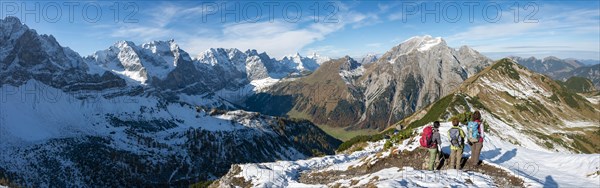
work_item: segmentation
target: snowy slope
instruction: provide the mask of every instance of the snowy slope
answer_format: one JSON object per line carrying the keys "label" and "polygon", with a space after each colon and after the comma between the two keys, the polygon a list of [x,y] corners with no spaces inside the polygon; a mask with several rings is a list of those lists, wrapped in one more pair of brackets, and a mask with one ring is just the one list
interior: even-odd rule
{"label": "snowy slope", "polygon": [[[600,187],[600,177],[594,174],[600,171],[600,154],[577,154],[555,153],[540,151],[512,144],[494,134],[487,134],[481,154],[481,159],[487,163],[499,166],[510,171],[525,180],[526,183],[535,187],[556,187],[556,185],[563,187]],[[451,126],[450,122],[441,124],[440,131],[442,134],[442,150],[446,153],[450,152],[448,131]],[[465,150],[465,155],[470,155],[470,148],[467,146]],[[529,146],[535,146],[535,144],[526,144]],[[465,133],[467,129],[463,126]]]}
{"label": "snowy slope", "polygon": [[103,186],[160,185],[176,185],[179,180],[183,182],[205,180],[218,177],[225,173],[230,165],[235,162],[251,162],[304,159],[316,152],[331,153],[338,143],[308,121],[295,121],[261,115],[257,113],[241,111],[211,111],[181,102],[167,102],[155,96],[126,96],[106,97],[120,90],[90,91],[82,91],[75,93],[67,93],[34,80],[31,80],[18,87],[5,85],[0,88],[3,95],[0,113],[0,170],[16,175],[13,180],[16,184],[37,187],[43,187],[53,185],[73,186],[77,187],[93,185]]}
{"label": "snowy slope", "polygon": [[[383,152],[383,157],[391,155],[389,151],[381,151],[385,141],[370,143],[362,151],[358,151],[350,154],[341,154],[329,156],[312,158],[307,160],[291,161],[280,161],[272,163],[250,164],[245,164],[237,165],[231,168],[236,170],[231,172],[214,185],[218,187],[227,187],[231,185],[229,179],[241,178],[253,187],[330,187],[334,186],[355,187],[364,187],[368,184],[374,185],[378,187],[432,187],[455,186],[468,186],[487,187],[494,186],[493,182],[490,177],[479,173],[463,172],[451,170],[440,173],[433,173],[428,171],[416,170],[410,167],[398,167],[392,166],[371,174],[352,178],[338,180],[328,184],[307,184],[299,182],[299,176],[303,173],[311,171],[318,171],[344,170],[350,167],[364,164],[371,161],[365,159],[375,158]],[[409,144],[405,141],[403,147],[415,149],[414,143]],[[471,185],[465,183],[466,179],[473,181]]]}
{"label": "snowy slope", "polygon": [[191,62],[191,58],[184,51],[180,50],[178,45],[172,40],[168,41],[155,41],[137,46],[131,41],[119,41],[109,48],[105,50],[95,52],[94,54],[86,58],[88,62],[88,65],[93,65],[98,66],[107,71],[112,71],[141,84],[147,84],[148,80],[154,77],[161,79],[165,78],[169,72],[173,71],[176,65],[176,59],[182,55]]}
{"label": "snowy slope", "polygon": [[295,54],[286,56],[285,56],[280,60],[282,63],[292,67],[297,70],[302,71],[314,71],[323,63],[332,60],[328,57],[322,56],[315,53],[311,55],[306,57],[302,56],[298,53]]}
{"label": "snowy slope", "polygon": [[[471,171],[443,170],[434,173],[407,167],[390,165],[379,171],[355,177],[341,178],[327,184],[307,184],[299,178],[305,173],[345,171],[355,167],[367,164],[372,164],[391,155],[391,150],[386,151],[382,150],[385,140],[369,143],[363,150],[347,154],[340,154],[295,161],[280,161],[272,163],[255,163],[235,165],[230,172],[212,186],[227,187],[241,181],[252,187],[330,187],[334,186],[357,187],[364,187],[368,185],[374,185],[378,187],[498,187],[489,175]],[[595,173],[599,172],[600,160],[600,154],[564,154],[536,151],[509,143],[490,132],[485,140],[481,158],[486,164],[498,167],[523,180],[525,187],[600,187],[600,177]],[[447,132],[451,125],[448,121],[441,124],[440,130],[442,138],[442,152],[449,154],[449,140]],[[417,149],[419,136],[415,136],[413,140],[405,140],[400,144],[392,147],[401,151],[406,150],[411,151]],[[463,155],[468,157],[471,149],[467,146]],[[423,127],[415,129],[420,131]],[[232,182],[236,177],[238,181]]]}

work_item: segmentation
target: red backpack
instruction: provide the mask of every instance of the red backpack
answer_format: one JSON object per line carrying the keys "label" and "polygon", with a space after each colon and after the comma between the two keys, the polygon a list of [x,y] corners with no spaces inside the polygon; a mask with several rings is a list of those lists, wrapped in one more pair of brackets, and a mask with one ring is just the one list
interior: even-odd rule
{"label": "red backpack", "polygon": [[426,126],[423,130],[420,140],[419,139],[421,147],[431,148],[435,146],[436,145],[432,143],[433,130],[431,126]]}

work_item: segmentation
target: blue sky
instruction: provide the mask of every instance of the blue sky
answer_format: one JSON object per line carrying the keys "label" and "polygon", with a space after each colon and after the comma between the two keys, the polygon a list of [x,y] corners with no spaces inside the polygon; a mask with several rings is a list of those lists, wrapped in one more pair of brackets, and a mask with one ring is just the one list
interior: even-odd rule
{"label": "blue sky", "polygon": [[41,34],[53,34],[63,46],[67,46],[85,56],[106,48],[120,40],[128,40],[139,44],[155,40],[166,40],[173,39],[185,50],[194,56],[211,47],[254,49],[265,52],[276,58],[299,52],[304,55],[316,52],[323,55],[334,57],[347,55],[359,57],[368,53],[381,54],[411,37],[417,35],[429,35],[444,38],[449,46],[456,47],[467,45],[495,59],[510,55],[544,57],[552,55],[563,58],[600,59],[600,6],[598,1],[437,1],[370,1],[361,1],[238,1],[92,1],[88,2],[62,1],[29,1],[25,2],[9,1],[0,1],[0,17],[15,16]]}

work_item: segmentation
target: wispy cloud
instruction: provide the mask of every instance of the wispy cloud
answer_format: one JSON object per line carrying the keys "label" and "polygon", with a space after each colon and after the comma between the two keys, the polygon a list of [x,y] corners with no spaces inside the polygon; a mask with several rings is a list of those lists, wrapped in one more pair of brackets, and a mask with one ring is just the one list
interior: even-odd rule
{"label": "wispy cloud", "polygon": [[447,37],[447,41],[454,41],[477,40],[488,40],[493,39],[495,40],[507,37],[511,37],[510,38],[521,35],[529,34],[528,32],[541,25],[538,23],[514,23],[505,23],[495,24],[491,23],[472,27],[463,32],[458,33]]}
{"label": "wispy cloud", "polygon": [[193,52],[199,52],[212,47],[237,48],[244,50],[247,49],[256,49],[260,51],[265,51],[275,57],[280,57],[297,51],[303,47],[317,40],[322,40],[328,34],[337,30],[339,26],[334,26],[316,24],[311,27],[299,28],[294,24],[278,21],[271,23],[272,22],[251,23],[225,26],[222,31],[222,35],[210,37],[208,36],[190,36],[189,39],[183,42],[181,46],[185,46]]}
{"label": "wispy cloud", "polygon": [[341,3],[338,3],[340,22],[342,22],[346,24],[351,25],[353,29],[361,28],[362,27],[374,25],[382,22],[380,19],[380,14],[384,13],[380,11],[370,12],[362,12],[354,10],[353,9],[354,7]]}
{"label": "wispy cloud", "polygon": [[[445,37],[450,44],[464,44],[477,46],[477,50],[487,53],[518,53],[528,49],[528,54],[533,54],[536,52],[541,55],[549,51],[595,51],[600,55],[600,36],[600,24],[600,11],[589,9],[575,9],[565,10],[558,7],[546,6],[540,13],[537,18],[537,23],[524,23],[522,20],[516,24],[511,18],[498,23],[483,23],[468,28],[464,31]],[[513,12],[504,12],[503,15],[511,15]]]}
{"label": "wispy cloud", "polygon": [[[267,52],[276,58],[302,50],[307,45],[323,39],[328,35],[349,26],[353,28],[358,28],[378,23],[379,18],[378,14],[357,12],[344,3],[336,2],[339,9],[336,23],[320,22],[314,23],[313,19],[305,19],[296,23],[287,22],[280,18],[252,23],[226,23],[206,29],[207,24],[201,25],[186,24],[189,28],[184,29],[172,27],[173,24],[197,21],[205,11],[206,6],[194,6],[186,7],[179,5],[167,3],[162,3],[153,8],[147,15],[151,21],[129,24],[121,24],[108,30],[110,36],[145,42],[153,40],[163,40],[175,38],[182,47],[194,55],[213,47],[248,49],[254,49]],[[332,52],[331,48],[320,48],[320,50]]]}
{"label": "wispy cloud", "polygon": [[378,48],[382,46],[382,43],[370,43],[365,45],[368,47]]}
{"label": "wispy cloud", "polygon": [[[478,51],[487,52],[548,51],[573,50],[586,51],[600,51],[600,25],[599,27],[600,13],[595,9],[547,4],[542,6],[535,18],[540,20],[536,23],[523,23],[522,18],[526,15],[521,15],[519,23],[514,23],[511,16],[514,12],[503,12],[502,20],[497,23],[482,23],[481,19],[474,23],[465,21],[461,23],[421,23],[418,10],[406,23],[398,24],[396,20],[401,19],[403,3],[419,5],[419,2],[374,2],[366,3],[372,8],[365,8],[365,2],[349,1],[351,2],[334,2],[338,9],[335,23],[323,22],[323,14],[317,23],[311,12],[304,12],[301,20],[295,23],[287,22],[280,17],[270,20],[263,19],[254,23],[221,22],[218,13],[209,17],[214,23],[202,22],[207,13],[207,7],[187,2],[181,3],[158,2],[141,12],[140,23],[99,24],[92,26],[99,34],[87,34],[91,36],[104,37],[109,36],[118,40],[124,39],[139,42],[174,39],[193,56],[211,47],[255,49],[269,53],[272,57],[279,57],[297,52],[317,53],[334,56],[358,54],[363,55],[365,50],[378,50],[385,51],[386,46],[396,45],[411,36],[429,34],[443,36],[449,45],[456,46],[464,45],[475,46]],[[353,46],[345,46],[356,37],[362,37],[355,40],[364,43]],[[368,34],[357,34],[357,31],[369,30]]]}
{"label": "wispy cloud", "polygon": [[[343,56],[340,54],[342,54],[346,55],[349,51],[350,50],[346,48],[342,48],[331,45],[326,45],[324,46],[319,46],[311,48],[309,48],[305,50],[305,54],[311,54],[315,53],[320,54],[339,54],[336,56],[332,56],[332,58],[335,58]],[[353,54],[349,54],[347,55],[351,55]]]}
{"label": "wispy cloud", "polygon": [[529,46],[507,46],[503,48],[508,49],[539,49],[556,48],[569,48],[572,46],[548,46],[536,45],[533,45]]}

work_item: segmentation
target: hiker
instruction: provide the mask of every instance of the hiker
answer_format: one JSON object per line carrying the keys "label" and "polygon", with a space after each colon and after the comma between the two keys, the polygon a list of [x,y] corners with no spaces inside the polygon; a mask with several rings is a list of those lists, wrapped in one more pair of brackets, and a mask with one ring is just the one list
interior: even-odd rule
{"label": "hiker", "polygon": [[452,127],[448,130],[448,134],[450,138],[450,145],[451,149],[450,160],[450,168],[453,169],[460,169],[461,165],[462,156],[464,145],[465,134],[463,130],[459,127],[459,122],[456,118],[452,120]]}
{"label": "hiker", "polygon": [[469,137],[468,141],[471,148],[471,153],[470,162],[471,166],[475,166],[479,165],[479,158],[482,148],[485,134],[484,133],[484,129],[482,125],[481,119],[481,115],[479,111],[475,111],[472,115],[472,121],[468,122],[467,126],[468,132],[468,137]]}
{"label": "hiker", "polygon": [[434,170],[435,163],[436,159],[438,156],[438,146],[441,145],[441,141],[438,129],[440,125],[439,121],[435,121],[432,128],[432,126],[428,126],[424,128],[420,142],[421,146],[427,149],[428,149],[429,155],[429,160],[425,162],[427,162],[427,166],[428,170]]}

